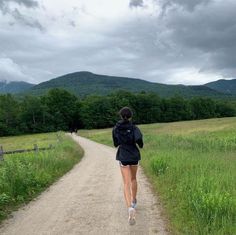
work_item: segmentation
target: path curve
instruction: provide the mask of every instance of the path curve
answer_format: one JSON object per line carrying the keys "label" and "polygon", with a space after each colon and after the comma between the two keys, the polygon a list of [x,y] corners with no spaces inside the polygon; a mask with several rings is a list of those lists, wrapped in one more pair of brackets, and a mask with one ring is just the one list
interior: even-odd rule
{"label": "path curve", "polygon": [[128,225],[127,218],[127,210],[124,203],[122,179],[120,173],[118,163],[114,160],[116,149],[92,141],[72,134],[72,138],[81,145],[85,152],[83,159],[71,171],[66,174],[33,201],[19,210],[13,213],[13,217],[4,222],[0,229],[0,234],[5,235],[65,235],[94,234],[98,235],[133,234],[137,235],[162,234],[167,234],[164,223],[158,206],[159,202],[152,192],[149,184],[141,169],[139,169],[138,176],[139,189],[138,190],[138,206],[136,216],[136,225],[132,226]]}

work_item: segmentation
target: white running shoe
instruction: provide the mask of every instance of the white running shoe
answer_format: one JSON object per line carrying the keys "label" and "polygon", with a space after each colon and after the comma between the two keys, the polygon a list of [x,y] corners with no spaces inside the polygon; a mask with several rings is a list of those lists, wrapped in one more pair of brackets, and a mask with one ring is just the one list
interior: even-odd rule
{"label": "white running shoe", "polygon": [[131,204],[131,207],[135,209],[136,209],[137,205],[137,199],[134,199]]}
{"label": "white running shoe", "polygon": [[135,217],[135,209],[131,207],[128,209],[129,217],[128,219],[129,225],[135,225],[136,222]]}

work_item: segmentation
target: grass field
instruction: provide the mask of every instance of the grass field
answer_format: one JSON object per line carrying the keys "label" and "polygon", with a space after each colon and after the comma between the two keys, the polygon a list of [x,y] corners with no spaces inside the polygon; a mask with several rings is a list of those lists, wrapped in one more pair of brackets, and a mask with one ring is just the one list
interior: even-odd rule
{"label": "grass field", "polygon": [[57,179],[71,169],[81,158],[83,154],[83,150],[74,142],[70,138],[65,136],[64,133],[51,133],[47,134],[39,134],[0,138],[0,145],[2,145],[5,151],[9,150],[33,148],[33,144],[37,143],[39,147],[48,147],[50,143],[55,147],[49,150],[36,152],[18,153],[14,154],[4,155],[4,161],[0,161],[0,221],[5,218],[13,210],[23,203],[30,200],[36,196]]}
{"label": "grass field", "polygon": [[50,144],[54,145],[56,144],[58,140],[58,136],[62,136],[62,133],[58,132],[59,133],[40,134],[29,135],[25,135],[10,137],[0,137],[0,145],[3,146],[4,151],[7,151],[19,149],[32,149],[34,146],[34,144],[37,144],[39,148],[42,147],[49,147]]}
{"label": "grass field", "polygon": [[[221,119],[215,119],[158,124],[142,125],[139,126],[144,135],[144,141],[145,145],[142,151],[142,159],[141,163],[146,173],[160,197],[170,223],[171,230],[176,234],[210,234],[214,235],[227,234],[236,234],[236,126],[236,118],[225,118]],[[111,129],[104,129],[102,130],[80,131],[80,135],[108,145],[112,145],[111,133]]]}

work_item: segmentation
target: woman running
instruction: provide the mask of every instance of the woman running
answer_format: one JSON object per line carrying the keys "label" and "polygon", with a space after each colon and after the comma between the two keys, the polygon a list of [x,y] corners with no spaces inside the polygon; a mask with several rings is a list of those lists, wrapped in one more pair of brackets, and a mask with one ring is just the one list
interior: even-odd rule
{"label": "woman running", "polygon": [[142,134],[138,127],[135,126],[131,121],[133,114],[130,108],[124,106],[119,112],[121,119],[117,123],[113,129],[112,133],[114,146],[117,147],[119,146],[116,156],[116,160],[118,160],[120,164],[120,168],[123,179],[124,185],[124,195],[129,215],[128,220],[130,225],[135,225],[135,210],[137,203],[136,194],[137,196],[137,183],[136,176],[138,167],[138,163],[141,158],[139,149],[136,144],[141,148],[143,147],[143,143]]}

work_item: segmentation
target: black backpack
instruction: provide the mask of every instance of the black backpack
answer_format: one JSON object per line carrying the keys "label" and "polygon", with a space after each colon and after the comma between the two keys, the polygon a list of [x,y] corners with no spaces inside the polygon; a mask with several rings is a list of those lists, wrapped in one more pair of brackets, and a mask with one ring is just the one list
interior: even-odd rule
{"label": "black backpack", "polygon": [[134,127],[133,125],[129,125],[131,126],[127,128],[116,128],[116,136],[118,140],[119,143],[122,144],[133,144],[135,143],[134,132]]}

